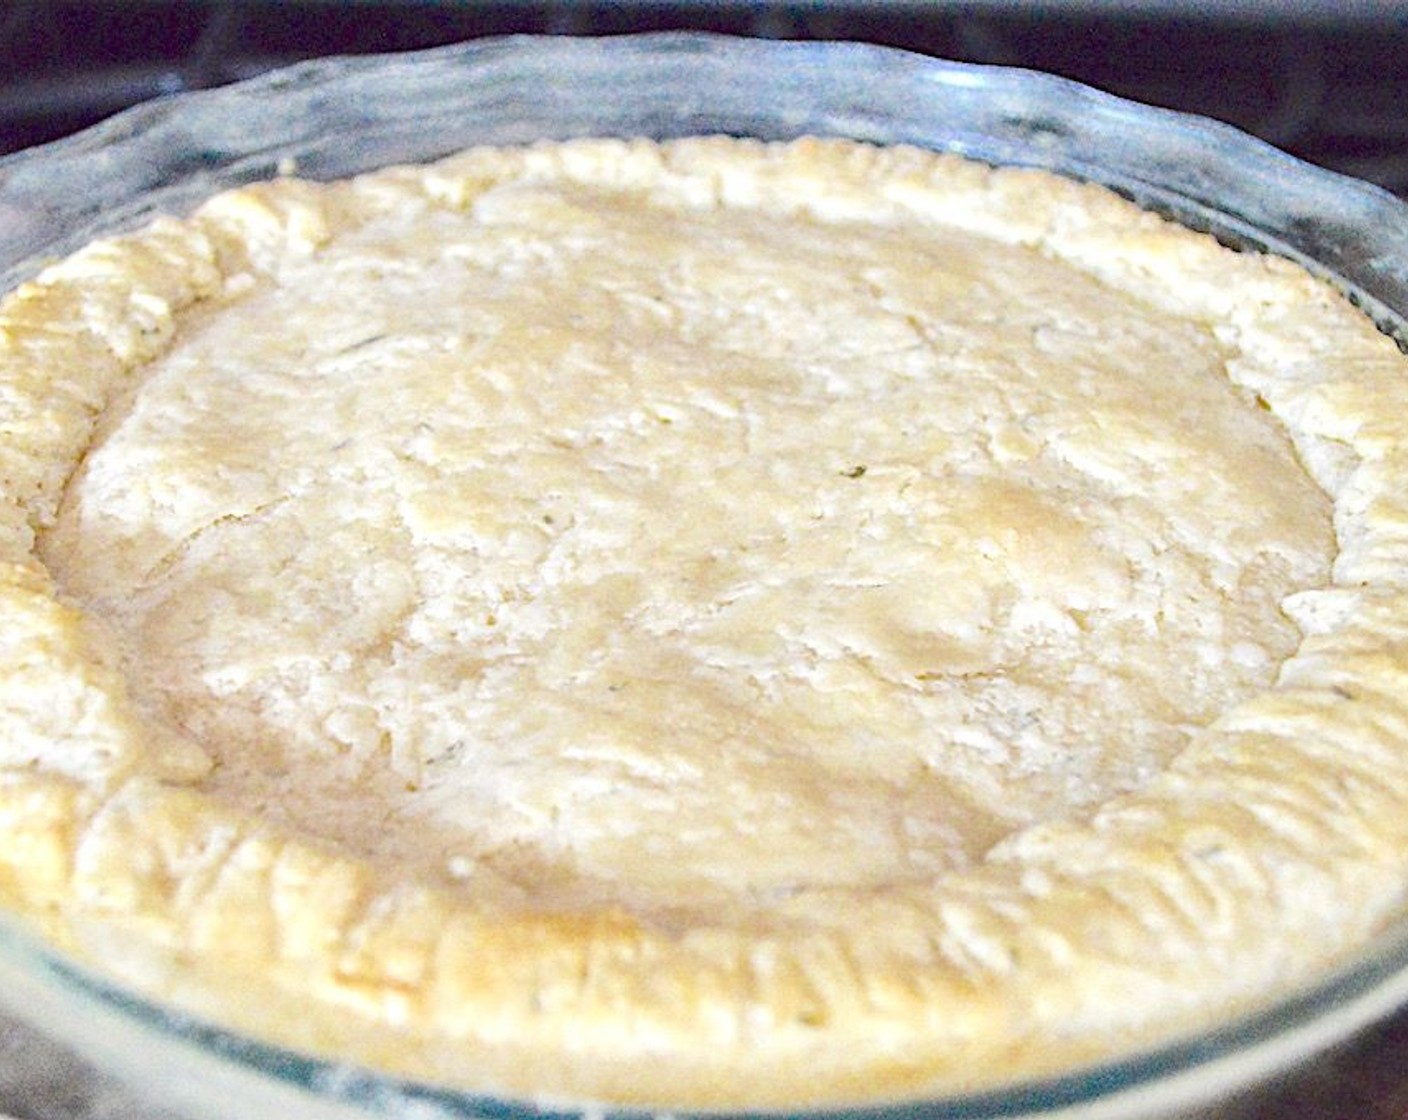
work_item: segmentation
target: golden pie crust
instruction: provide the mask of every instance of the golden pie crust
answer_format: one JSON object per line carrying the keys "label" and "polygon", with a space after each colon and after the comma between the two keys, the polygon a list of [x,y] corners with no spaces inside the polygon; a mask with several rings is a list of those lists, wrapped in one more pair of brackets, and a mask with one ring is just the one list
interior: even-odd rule
{"label": "golden pie crust", "polygon": [[698,138],[664,144],[596,140],[479,151],[325,186],[289,179],[242,188],[51,265],[0,305],[0,705],[0,900],[34,932],[140,992],[274,1042],[417,1078],[515,1097],[669,1107],[803,1107],[969,1091],[1076,1066],[1206,1027],[1306,983],[1351,956],[1401,910],[1408,858],[1408,380],[1399,349],[1341,295],[1288,261],[1231,250],[1090,185],[903,148]]}

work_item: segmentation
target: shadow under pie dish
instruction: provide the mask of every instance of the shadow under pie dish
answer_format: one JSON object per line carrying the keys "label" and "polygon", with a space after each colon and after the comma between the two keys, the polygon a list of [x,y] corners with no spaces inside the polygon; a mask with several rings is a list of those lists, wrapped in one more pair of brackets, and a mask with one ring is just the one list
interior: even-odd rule
{"label": "shadow under pie dish", "polygon": [[[1405,225],[1398,204],[1203,123],[1132,107],[1038,75],[959,67],[876,49],[664,36],[614,41],[517,41],[321,67],[156,106],[118,126],[2,166],[6,207],[101,149],[114,167],[110,214],[16,235],[25,254],[74,251],[44,268],[19,261],[1,316],[5,494],[3,892],[20,929],[106,978],[57,980],[207,1053],[221,1029],[255,1040],[223,1050],[251,1076],[354,1109],[407,1097],[454,1115],[482,1100],[698,1111],[872,1108],[917,1101],[965,1115],[1010,1115],[1209,1090],[1326,1041],[1397,1000],[1408,788],[1401,707],[1408,392],[1400,350],[1337,286],[1396,329]],[[1189,224],[1296,258],[1232,250]],[[1108,183],[1183,225],[1066,175]],[[196,1017],[157,1022],[140,1001]],[[330,1073],[343,1060],[389,1079]]]}

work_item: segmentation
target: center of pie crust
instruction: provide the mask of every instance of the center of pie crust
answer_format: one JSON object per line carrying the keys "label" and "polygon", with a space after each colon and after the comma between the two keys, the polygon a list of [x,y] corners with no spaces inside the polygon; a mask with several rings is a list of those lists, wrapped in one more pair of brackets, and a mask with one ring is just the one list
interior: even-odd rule
{"label": "center of pie crust", "polygon": [[1032,249],[943,228],[808,217],[571,184],[504,183],[461,212],[422,205],[384,214],[187,315],[178,338],[108,419],[72,482],[43,552],[65,590],[115,636],[152,729],[193,739],[213,756],[208,792],[325,842],[448,884],[549,907],[617,902],[644,910],[751,907],[813,888],[866,888],[927,879],[972,864],[1005,835],[1140,787],[1221,711],[1270,682],[1300,639],[1280,601],[1326,578],[1333,545],[1329,502],[1304,473],[1277,422],[1227,379],[1221,347],[1204,324],[1170,317]]}

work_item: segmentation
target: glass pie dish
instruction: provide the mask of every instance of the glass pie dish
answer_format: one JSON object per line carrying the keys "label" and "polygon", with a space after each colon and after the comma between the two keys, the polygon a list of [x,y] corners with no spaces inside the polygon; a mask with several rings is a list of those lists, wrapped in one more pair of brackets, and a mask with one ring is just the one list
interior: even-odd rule
{"label": "glass pie dish", "polygon": [[[714,133],[776,139],[817,134],[951,151],[994,164],[1036,167],[1098,182],[1230,244],[1285,254],[1342,288],[1389,333],[1402,340],[1408,305],[1408,210],[1382,192],[1311,168],[1220,125],[1126,103],[1045,75],[959,65],[862,45],[769,43],[692,34],[608,39],[507,39],[405,56],[330,61],[304,65],[230,88],[153,102],[72,139],[0,162],[0,290],[14,287],[45,262],[102,234],[132,227],[159,213],[185,210],[221,188],[289,173],[327,180],[394,163],[428,160],[470,145],[590,136],[670,137]],[[250,1117],[285,1109],[307,1117],[518,1117],[558,1111],[529,1102],[489,1099],[411,1083],[279,1049],[149,1003],[50,955],[16,930],[0,946],[0,997],[21,1014],[192,1116]],[[1388,929],[1352,964],[1315,987],[1207,1033],[1084,1069],[976,1094],[845,1113],[877,1117],[1176,1116],[1207,1105],[1341,1041],[1408,1000],[1408,927]]]}

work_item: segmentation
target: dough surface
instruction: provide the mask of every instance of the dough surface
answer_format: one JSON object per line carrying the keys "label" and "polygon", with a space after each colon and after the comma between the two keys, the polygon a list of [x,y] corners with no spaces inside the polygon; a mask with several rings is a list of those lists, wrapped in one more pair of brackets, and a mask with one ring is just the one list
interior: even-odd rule
{"label": "dough surface", "polygon": [[247,188],[56,265],[0,308],[0,387],[6,394],[4,654],[6,899],[64,947],[93,955],[145,990],[287,1043],[486,1091],[671,1106],[850,1102],[965,1089],[1060,1069],[1227,1015],[1341,960],[1397,911],[1408,863],[1403,652],[1408,389],[1399,352],[1336,293],[1284,261],[1233,252],[1090,186],[913,151],[813,140],[774,146],[704,137],[664,145],[599,141],[482,151],[324,187],[291,179]]}

